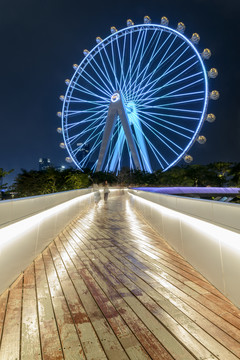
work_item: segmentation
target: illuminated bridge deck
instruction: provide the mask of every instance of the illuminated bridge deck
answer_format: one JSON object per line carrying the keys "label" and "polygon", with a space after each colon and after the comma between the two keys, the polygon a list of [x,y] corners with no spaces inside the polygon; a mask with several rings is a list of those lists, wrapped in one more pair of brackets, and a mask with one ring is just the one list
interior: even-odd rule
{"label": "illuminated bridge deck", "polygon": [[105,206],[102,200],[98,207],[82,214],[69,225],[24,272],[0,298],[0,339],[1,345],[0,360],[70,359],[79,359],[99,360],[148,359],[179,359],[184,360],[197,359],[206,360],[212,359],[231,360],[240,358],[240,310],[234,306],[173,250],[144,222],[132,212],[124,195],[111,197]]}

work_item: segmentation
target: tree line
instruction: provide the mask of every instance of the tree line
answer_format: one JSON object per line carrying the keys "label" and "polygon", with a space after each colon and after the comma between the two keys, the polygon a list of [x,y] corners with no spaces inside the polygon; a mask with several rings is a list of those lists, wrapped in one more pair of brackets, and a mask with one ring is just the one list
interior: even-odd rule
{"label": "tree line", "polygon": [[23,170],[16,177],[12,186],[8,188],[6,183],[3,183],[3,178],[13,170],[7,171],[0,168],[0,191],[8,189],[6,193],[13,193],[15,197],[23,197],[39,195],[90,187],[94,183],[103,184],[106,179],[111,186],[126,186],[130,187],[147,186],[214,186],[221,187],[226,186],[240,187],[240,163],[220,162],[216,162],[206,165],[192,165],[176,166],[164,172],[159,170],[152,173],[148,173],[143,171],[137,170],[132,171],[128,168],[124,168],[117,174],[109,172],[93,172],[87,168],[82,171],[71,168],[60,171],[52,167],[42,171],[30,170],[31,171]]}

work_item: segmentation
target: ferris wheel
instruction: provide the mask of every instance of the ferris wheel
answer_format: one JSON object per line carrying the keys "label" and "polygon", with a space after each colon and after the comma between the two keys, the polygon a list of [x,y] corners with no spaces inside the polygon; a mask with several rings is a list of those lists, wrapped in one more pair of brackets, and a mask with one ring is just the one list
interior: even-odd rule
{"label": "ferris wheel", "polygon": [[124,166],[149,172],[160,169],[164,171],[176,164],[183,158],[187,162],[192,162],[192,157],[187,153],[194,142],[205,143],[207,138],[199,133],[205,120],[212,122],[216,119],[213,114],[207,114],[208,99],[218,100],[219,94],[216,90],[209,92],[208,78],[214,78],[219,74],[215,68],[206,71],[203,61],[211,56],[210,49],[204,49],[200,55],[196,47],[201,37],[195,32],[189,40],[184,34],[185,26],[181,21],[174,30],[168,27],[168,18],[162,17],[161,24],[152,24],[149,17],[145,15],[143,24],[135,25],[131,19],[127,20],[127,26],[121,30],[111,27],[111,34],[103,40],[99,37],[96,38],[97,45],[90,51],[84,50],[84,57],[80,64],[72,65],[75,71],[71,79],[64,80],[67,86],[66,95],[59,98],[63,101],[62,111],[56,114],[62,119],[62,125],[56,130],[63,135],[63,141],[60,146],[67,149],[69,155],[65,161],[73,161],[79,169],[89,168],[93,171],[109,171],[118,172]]}

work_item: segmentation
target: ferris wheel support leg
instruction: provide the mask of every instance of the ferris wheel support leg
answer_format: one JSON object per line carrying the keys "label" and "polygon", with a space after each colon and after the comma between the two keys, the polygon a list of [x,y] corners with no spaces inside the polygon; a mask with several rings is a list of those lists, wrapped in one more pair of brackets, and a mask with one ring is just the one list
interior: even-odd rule
{"label": "ferris wheel support leg", "polygon": [[[119,96],[119,100],[114,102],[113,101],[110,103],[107,118],[102,141],[99,155],[97,164],[96,171],[101,171],[103,168],[110,142],[113,132],[115,124],[116,124],[117,116],[119,116],[121,121],[122,125],[129,147],[135,167],[139,170],[143,170],[137,148],[133,138],[133,134],[132,134],[130,125],[124,105],[122,101],[121,96]],[[120,95],[120,92],[115,93]]]}

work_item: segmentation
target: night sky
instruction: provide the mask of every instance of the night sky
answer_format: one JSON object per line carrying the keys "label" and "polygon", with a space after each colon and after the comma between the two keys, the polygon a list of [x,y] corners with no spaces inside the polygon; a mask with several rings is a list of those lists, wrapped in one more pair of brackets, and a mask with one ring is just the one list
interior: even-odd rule
{"label": "night sky", "polygon": [[64,158],[69,155],[58,146],[63,137],[56,132],[56,128],[60,125],[60,120],[56,115],[57,111],[61,111],[62,104],[58,97],[66,91],[65,79],[73,75],[72,63],[79,64],[83,57],[83,49],[91,49],[95,44],[96,35],[104,38],[110,34],[110,27],[114,26],[118,29],[126,27],[126,21],[129,17],[137,24],[143,23],[143,17],[148,14],[154,23],[159,24],[162,16],[167,16],[170,22],[168,26],[175,28],[179,21],[185,22],[186,28],[185,35],[190,38],[193,32],[198,32],[201,38],[198,48],[200,52],[207,47],[212,51],[212,58],[205,63],[207,68],[216,67],[219,73],[218,78],[210,81],[209,88],[220,92],[220,99],[209,103],[208,112],[216,114],[216,121],[211,124],[206,122],[201,133],[207,137],[207,143],[201,146],[197,143],[192,147],[189,153],[193,156],[195,164],[204,164],[216,161],[240,161],[240,99],[239,94],[240,68],[239,64],[240,4],[239,0],[135,0],[108,1],[52,0],[0,0],[1,65],[1,121],[0,166],[6,170],[15,169],[14,173],[5,179],[9,182],[23,169],[38,169],[38,161],[40,157],[48,157],[55,166],[66,165]]}

